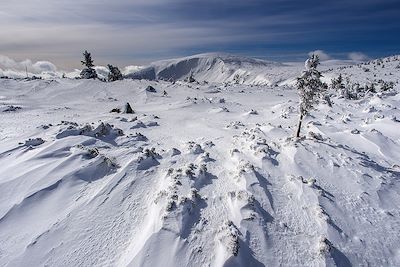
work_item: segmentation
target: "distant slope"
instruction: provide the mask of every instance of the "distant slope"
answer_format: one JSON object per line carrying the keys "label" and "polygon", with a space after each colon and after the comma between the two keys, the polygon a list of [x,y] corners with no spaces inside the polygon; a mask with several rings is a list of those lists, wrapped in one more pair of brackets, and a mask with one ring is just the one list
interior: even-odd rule
{"label": "distant slope", "polygon": [[[159,61],[152,63],[148,66],[126,75],[127,78],[137,79],[174,81],[187,79],[191,75],[198,82],[241,84],[247,85],[294,86],[296,79],[301,73],[303,69],[303,62],[282,63],[220,53],[205,53],[182,58]],[[396,82],[395,75],[400,69],[400,56],[393,56],[384,58],[372,60],[368,62],[358,62],[346,60],[331,60],[321,62],[320,68],[324,75],[323,80],[329,84],[332,78],[336,78],[340,74],[350,78],[352,83],[368,84],[369,83],[379,83],[380,80]]]}
{"label": "distant slope", "polygon": [[345,79],[348,77],[352,83],[358,83],[361,85],[374,83],[377,84],[382,81],[389,82],[393,82],[397,83],[399,79],[397,73],[400,73],[400,55],[395,55],[397,56],[392,56],[373,60],[357,64],[351,64],[333,67],[332,67],[324,72],[325,80],[329,83],[332,78],[336,78],[340,73]]}
{"label": "distant slope", "polygon": [[286,73],[286,77],[291,72],[287,69],[293,69],[293,66],[287,65],[281,63],[268,61],[246,57],[243,57],[220,53],[207,53],[181,58],[154,62],[149,66],[126,76],[133,79],[164,80],[184,80],[192,73],[195,80],[201,82],[205,81],[215,83],[223,83],[227,82],[241,84],[264,85],[270,85],[279,80],[282,75]]}
{"label": "distant slope", "polygon": [[[371,60],[367,62],[359,62],[347,60],[334,60],[322,61],[319,67],[323,75],[322,79],[325,83],[330,84],[332,79],[337,77],[341,74],[345,82],[348,78],[350,86],[357,84],[361,86],[373,84],[376,86],[380,87],[383,82],[389,83],[391,82],[397,84],[399,81],[398,73],[400,72],[400,55],[396,55],[388,57]],[[296,78],[302,72],[302,64],[292,63],[292,68],[287,67],[276,70],[276,72],[283,71],[287,71],[286,75],[284,74],[280,74],[282,81],[276,84],[283,86],[294,86],[296,82]],[[285,63],[285,67],[291,64]]]}

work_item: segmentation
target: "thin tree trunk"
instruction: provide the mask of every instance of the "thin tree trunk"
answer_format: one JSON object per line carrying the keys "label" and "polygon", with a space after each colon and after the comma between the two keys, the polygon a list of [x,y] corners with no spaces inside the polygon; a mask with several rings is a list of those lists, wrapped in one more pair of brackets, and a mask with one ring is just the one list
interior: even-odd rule
{"label": "thin tree trunk", "polygon": [[300,117],[297,130],[296,135],[297,138],[300,137],[300,132],[303,118],[303,114],[300,114]]}

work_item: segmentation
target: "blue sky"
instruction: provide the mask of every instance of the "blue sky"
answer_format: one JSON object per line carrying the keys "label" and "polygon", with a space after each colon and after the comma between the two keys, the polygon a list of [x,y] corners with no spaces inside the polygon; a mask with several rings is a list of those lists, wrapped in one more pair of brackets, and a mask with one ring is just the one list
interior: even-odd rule
{"label": "blue sky", "polygon": [[373,58],[400,53],[400,1],[394,0],[331,1],[259,0],[238,1],[232,0],[90,0],[0,0],[0,29],[1,35],[0,54],[19,60],[27,58],[34,60],[48,60],[61,67],[68,68],[78,67],[82,50],[87,49],[92,52],[96,63],[101,64],[111,63],[121,65],[145,64],[155,60],[207,52],[219,51],[281,61],[302,61],[310,51],[322,50],[326,58],[344,59],[356,55],[360,58]]}

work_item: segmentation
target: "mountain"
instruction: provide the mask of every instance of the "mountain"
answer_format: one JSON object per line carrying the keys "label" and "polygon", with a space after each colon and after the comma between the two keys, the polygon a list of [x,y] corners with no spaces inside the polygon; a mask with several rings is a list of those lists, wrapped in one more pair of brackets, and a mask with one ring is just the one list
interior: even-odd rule
{"label": "mountain", "polygon": [[186,79],[192,74],[195,80],[201,82],[205,81],[213,83],[224,83],[228,82],[232,83],[254,85],[271,85],[282,73],[278,70],[286,70],[293,69],[293,66],[288,65],[281,63],[262,60],[220,53],[206,53],[177,59],[158,61],[153,63],[139,71],[127,75],[128,78],[154,80],[169,80],[173,81]]}
{"label": "mountain", "polygon": [[[181,81],[185,80],[191,75],[198,82],[239,84],[250,85],[287,86],[294,86],[296,79],[301,73],[303,68],[303,64],[298,62],[282,63],[267,61],[263,60],[220,53],[206,53],[182,58],[158,61],[126,75],[127,78],[152,80]],[[381,80],[387,81],[391,81],[396,78],[394,73],[398,72],[400,64],[400,56],[391,56],[366,62],[359,62],[347,60],[330,60],[321,62],[320,67],[324,75],[323,81],[330,84],[332,78],[336,77],[341,73],[353,81],[362,84],[377,83]]]}

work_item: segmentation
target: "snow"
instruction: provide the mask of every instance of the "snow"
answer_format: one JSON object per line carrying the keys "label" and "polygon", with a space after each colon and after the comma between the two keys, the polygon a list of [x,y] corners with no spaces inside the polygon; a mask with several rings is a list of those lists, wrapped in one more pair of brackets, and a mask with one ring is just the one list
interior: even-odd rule
{"label": "snow", "polygon": [[[0,266],[324,266],[400,266],[400,211],[400,136],[399,132],[400,106],[398,60],[386,61],[384,69],[376,62],[370,63],[371,72],[363,72],[364,65],[348,67],[322,66],[326,80],[339,74],[361,83],[380,79],[397,82],[393,90],[368,95],[356,101],[332,96],[333,107],[322,104],[304,120],[300,139],[294,139],[298,118],[298,94],[290,85],[301,72],[303,64],[281,64],[224,55],[207,54],[153,64],[156,80],[125,80],[107,83],[96,80],[57,79],[53,80],[26,80],[0,79]],[[134,114],[109,112],[118,107],[121,111],[127,102],[133,107]],[[183,81],[192,70],[196,82],[190,83]],[[232,78],[238,73],[246,73],[237,84]],[[176,82],[161,81],[172,76]],[[156,92],[146,91],[150,85]]]}
{"label": "snow", "polygon": [[[127,75],[127,77],[152,80],[159,79],[168,81],[185,80],[192,72],[194,79],[198,82],[203,83],[204,81],[214,83],[230,83],[252,85],[270,85],[282,76],[284,77],[293,72],[293,67],[282,63],[268,61],[233,55],[222,53],[205,53],[178,59],[166,60],[155,62],[146,67]],[[279,68],[283,71],[280,73],[275,71]]]}

